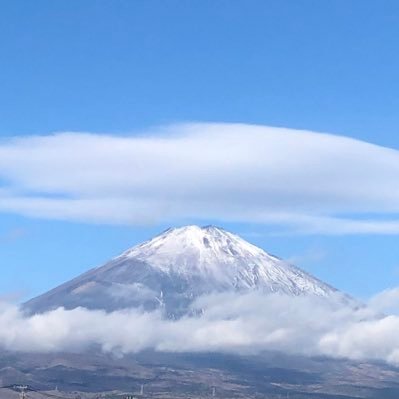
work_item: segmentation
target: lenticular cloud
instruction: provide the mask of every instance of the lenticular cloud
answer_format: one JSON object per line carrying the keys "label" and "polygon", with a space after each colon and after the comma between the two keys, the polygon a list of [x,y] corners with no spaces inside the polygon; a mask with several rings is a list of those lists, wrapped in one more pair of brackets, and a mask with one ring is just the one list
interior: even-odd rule
{"label": "lenticular cloud", "polygon": [[395,216],[399,210],[399,190],[396,185],[399,172],[399,151],[336,135],[252,125],[215,123],[209,124],[194,123],[166,127],[141,134],[120,136],[83,133],[62,133],[49,136],[37,136],[7,140],[0,143],[0,178],[4,183],[0,191],[0,211],[52,219],[85,221],[90,223],[135,224],[166,222],[174,224],[182,220],[204,220],[252,222],[275,225],[298,232],[337,234],[348,233],[399,233],[399,222]]}

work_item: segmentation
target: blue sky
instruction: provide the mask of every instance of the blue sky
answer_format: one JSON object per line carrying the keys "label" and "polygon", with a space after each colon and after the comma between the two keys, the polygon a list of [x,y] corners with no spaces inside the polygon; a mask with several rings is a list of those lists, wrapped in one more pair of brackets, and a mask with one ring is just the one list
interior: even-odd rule
{"label": "blue sky", "polygon": [[[152,127],[198,122],[259,124],[343,135],[395,149],[399,147],[398,63],[399,5],[396,1],[218,1],[38,1],[3,1],[0,19],[1,78],[0,105],[0,132],[3,144],[16,137],[45,135],[57,132],[84,132],[125,136],[149,135]],[[0,250],[1,268],[0,293],[20,293],[24,298],[40,293],[168,227],[173,221],[154,220],[150,223],[131,223],[127,225],[35,217],[4,210],[0,215]],[[294,233],[276,234],[275,225],[240,220],[226,221],[208,215],[204,224],[215,223],[238,233],[272,253],[294,260],[300,266],[339,288],[362,298],[399,283],[399,253],[396,234],[358,234]],[[0,183],[7,188],[11,175],[1,174]],[[372,208],[376,218],[386,218],[385,212]],[[184,223],[198,222],[193,218],[185,217]],[[398,211],[390,209],[389,220]]]}

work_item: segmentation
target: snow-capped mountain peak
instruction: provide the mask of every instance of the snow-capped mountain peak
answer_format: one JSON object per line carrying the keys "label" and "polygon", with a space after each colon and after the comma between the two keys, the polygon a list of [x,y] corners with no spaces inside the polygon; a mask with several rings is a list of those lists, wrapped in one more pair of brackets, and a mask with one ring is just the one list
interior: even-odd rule
{"label": "snow-capped mountain peak", "polygon": [[297,296],[302,295],[312,295],[328,298],[337,297],[337,290],[324,283],[298,268],[276,257],[253,245],[236,235],[214,226],[186,226],[169,229],[157,236],[126,251],[103,266],[93,269],[82,275],[29,302],[26,306],[33,311],[41,311],[60,306],[71,308],[78,306],[110,310],[125,307],[137,306],[152,310],[162,305],[170,315],[183,314],[196,297],[214,292],[258,290],[267,293],[280,293]]}
{"label": "snow-capped mountain peak", "polygon": [[262,288],[271,292],[280,291],[296,295],[303,293],[311,293],[323,296],[327,295],[332,289],[299,269],[282,261],[238,236],[218,227],[212,226],[201,227],[194,225],[169,229],[152,239],[134,247],[121,255],[120,259],[135,259],[149,264],[167,274],[187,279],[195,278],[206,283],[208,290],[218,291],[228,289]]}
{"label": "snow-capped mountain peak", "polygon": [[194,273],[213,270],[220,262],[226,263],[233,262],[239,258],[249,258],[260,256],[272,257],[259,248],[247,242],[238,236],[228,232],[218,227],[212,226],[201,227],[193,225],[177,228],[171,228],[150,240],[134,247],[126,251],[121,257],[139,259],[147,262],[159,268],[165,272]]}

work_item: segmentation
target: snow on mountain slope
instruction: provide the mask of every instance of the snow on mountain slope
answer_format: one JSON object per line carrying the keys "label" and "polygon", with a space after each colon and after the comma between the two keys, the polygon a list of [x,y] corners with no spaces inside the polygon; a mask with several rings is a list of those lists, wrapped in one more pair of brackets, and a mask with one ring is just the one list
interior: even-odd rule
{"label": "snow on mountain slope", "polygon": [[235,288],[254,288],[259,287],[275,291],[282,291],[297,295],[301,293],[311,293],[324,296],[335,290],[311,276],[271,255],[237,236],[217,227],[209,226],[204,227],[192,226],[170,229],[158,236],[125,252],[119,259],[137,259],[147,263],[167,274],[179,275],[183,277],[196,276],[206,280],[210,287],[216,290]]}
{"label": "snow on mountain slope", "polygon": [[301,270],[269,254],[239,237],[220,228],[209,226],[204,227],[187,226],[179,228],[172,228],[144,243],[133,247],[101,267],[96,268],[28,302],[25,306],[32,312],[40,312],[62,306],[69,308],[84,306],[89,308],[111,310],[132,306],[150,310],[163,307],[169,315],[179,315],[185,312],[192,300],[201,295],[213,292],[259,290],[269,293],[277,292],[295,296],[302,295],[314,295],[327,298],[336,298],[338,291]]}

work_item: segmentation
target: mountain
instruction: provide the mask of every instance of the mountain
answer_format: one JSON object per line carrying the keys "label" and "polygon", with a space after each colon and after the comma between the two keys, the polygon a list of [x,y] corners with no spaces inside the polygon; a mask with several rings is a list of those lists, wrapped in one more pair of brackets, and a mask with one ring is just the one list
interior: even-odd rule
{"label": "mountain", "polygon": [[199,296],[213,292],[260,290],[267,293],[282,293],[295,296],[304,295],[313,295],[329,298],[337,298],[338,291],[298,268],[280,259],[249,243],[236,235],[214,226],[187,226],[179,228],[172,228],[153,238],[124,252],[104,265],[93,269],[74,279],[28,302],[25,306],[30,312],[37,313],[63,306],[68,309],[82,306],[92,309],[104,309],[108,311],[129,307],[141,307],[148,311],[162,306],[170,317],[177,317],[185,312],[192,301]]}
{"label": "mountain", "polygon": [[[251,354],[231,354],[223,352],[183,353],[146,350],[121,357],[112,353],[105,353],[94,346],[86,351],[75,353],[20,353],[6,352],[0,353],[0,381],[5,386],[25,384],[38,390],[48,390],[48,397],[79,397],[86,399],[96,397],[117,398],[132,396],[143,399],[148,398],[248,398],[252,399],[289,397],[293,399],[370,399],[399,397],[399,368],[382,363],[290,354],[272,350]],[[328,301],[352,301],[349,297],[292,265],[247,242],[236,235],[217,227],[187,226],[168,230],[148,241],[129,249],[104,265],[96,268],[26,303],[25,308],[31,312],[41,312],[63,306],[70,309],[78,306],[109,311],[126,307],[137,306],[148,310],[164,308],[169,317],[175,318],[187,313],[191,302],[197,297],[208,293],[232,291],[245,292],[256,290],[268,293],[282,293],[293,296],[315,296],[324,298]],[[17,397],[15,392],[8,392],[10,399]],[[54,386],[67,394],[54,390]]]}

